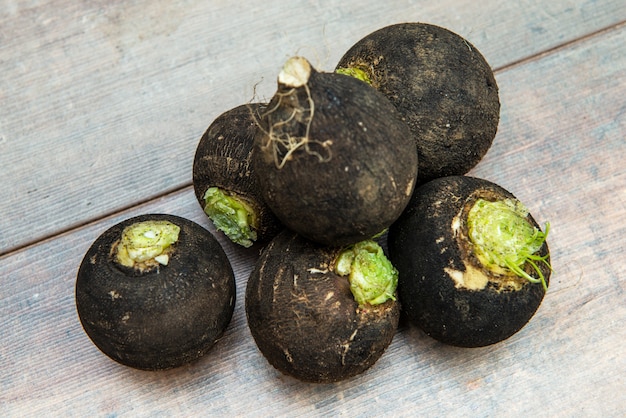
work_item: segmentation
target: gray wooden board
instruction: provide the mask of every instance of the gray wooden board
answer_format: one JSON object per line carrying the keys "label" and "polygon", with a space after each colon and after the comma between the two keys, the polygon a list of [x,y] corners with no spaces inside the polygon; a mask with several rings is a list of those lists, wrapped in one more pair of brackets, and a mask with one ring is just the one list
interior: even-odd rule
{"label": "gray wooden board", "polygon": [[[76,272],[85,250],[101,232],[121,220],[140,213],[165,212],[187,217],[212,230],[188,187],[22,249],[0,258],[2,287],[0,302],[0,363],[0,416],[295,416],[299,415],[394,416],[623,416],[626,411],[626,329],[625,276],[621,267],[626,248],[626,171],[622,163],[626,150],[626,117],[624,95],[626,88],[626,25],[620,25],[497,72],[503,106],[499,132],[489,153],[470,174],[502,184],[525,203],[540,223],[551,221],[550,243],[554,272],[547,297],[529,324],[518,333],[502,343],[478,349],[460,349],[439,344],[409,324],[403,324],[386,353],[366,374],[332,385],[305,384],[279,374],[262,357],[250,336],[245,319],[243,291],[257,252],[236,247],[217,234],[231,260],[237,277],[238,295],[234,317],[223,338],[209,354],[195,364],[165,372],[141,372],[114,363],[97,350],[82,331],[75,311],[73,291]],[[128,159],[128,148],[115,154]],[[140,166],[137,173],[140,179],[147,168]],[[84,151],[99,146],[85,143]],[[85,181],[98,181],[85,174]]]}
{"label": "gray wooden board", "polygon": [[103,0],[86,2],[46,1],[19,2],[12,0],[0,4],[0,168],[9,183],[0,189],[0,255],[190,184],[192,156],[200,136],[213,119],[230,108],[254,99],[265,100],[274,92],[276,75],[287,56],[302,53],[321,69],[331,71],[340,56],[357,40],[372,31],[386,25],[406,21],[422,21],[444,26],[464,36],[480,50],[495,69],[505,66],[626,20],[624,0],[578,0],[506,2],[487,0],[480,3],[449,0],[436,2],[416,1],[275,1],[237,3],[224,1],[141,1],[127,2]]}

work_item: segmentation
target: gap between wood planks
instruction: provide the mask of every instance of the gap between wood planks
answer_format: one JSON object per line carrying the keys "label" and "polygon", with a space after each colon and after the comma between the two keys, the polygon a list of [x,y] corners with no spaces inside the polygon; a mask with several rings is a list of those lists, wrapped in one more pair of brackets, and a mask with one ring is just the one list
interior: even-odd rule
{"label": "gap between wood planks", "polygon": [[106,213],[102,215],[91,218],[77,224],[69,226],[54,233],[43,236],[36,240],[31,241],[0,254],[0,261],[5,258],[9,258],[13,254],[52,240],[57,238],[63,235],[71,233],[87,226],[116,216],[121,213],[143,205],[146,205],[150,203],[174,194],[180,193],[193,186],[191,182],[167,190],[160,194],[151,196],[139,201],[134,202],[130,205],[122,206],[114,211]]}
{"label": "gap between wood planks", "polygon": [[493,72],[496,73],[502,72],[542,58],[546,56],[554,54],[569,47],[586,41],[595,37],[598,37],[604,34],[619,30],[626,25],[626,21],[622,21],[606,27],[589,33],[583,36],[562,43],[537,53],[523,57],[518,60],[512,62],[499,67],[493,68]]}
{"label": "gap between wood planks", "polygon": [[[0,252],[0,260],[11,256],[12,254],[54,239],[62,235],[67,234],[80,229],[88,225],[99,222],[136,207],[141,206],[173,194],[179,193],[188,188],[193,187],[193,183],[189,182],[160,194],[135,202],[131,205],[123,206],[112,212],[106,213],[101,216],[88,219],[83,222],[73,225],[49,235],[45,235],[36,240],[28,242],[5,252]],[[559,52],[569,47],[610,32],[619,30],[626,25],[626,21],[622,21],[587,34],[578,38],[567,41],[545,50],[522,58],[502,66],[493,68],[494,75],[508,70]]]}

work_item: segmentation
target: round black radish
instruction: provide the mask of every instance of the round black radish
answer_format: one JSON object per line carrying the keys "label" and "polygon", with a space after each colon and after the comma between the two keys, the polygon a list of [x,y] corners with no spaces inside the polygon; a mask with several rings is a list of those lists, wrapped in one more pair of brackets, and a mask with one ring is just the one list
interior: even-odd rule
{"label": "round black radish", "polygon": [[486,346],[506,339],[522,328],[536,312],[546,292],[551,271],[547,242],[548,224],[544,233],[524,206],[510,192],[487,180],[463,176],[451,176],[434,180],[417,188],[405,212],[389,230],[388,241],[390,258],[399,272],[398,297],[408,318],[432,337],[447,344],[466,347]]}
{"label": "round black radish", "polygon": [[126,220],[110,228],[97,238],[85,255],[78,272],[75,290],[76,305],[81,324],[92,342],[105,354],[119,363],[142,370],[161,370],[180,366],[192,362],[205,354],[222,334],[231,319],[235,303],[235,281],[231,266],[219,243],[208,231],[191,221],[173,215],[148,214]]}
{"label": "round black radish", "polygon": [[230,240],[245,247],[250,247],[255,242],[268,241],[280,231],[282,227],[262,198],[258,181],[253,171],[250,163],[256,129],[256,121],[261,113],[266,111],[266,104],[254,103],[239,106],[223,113],[213,121],[201,138],[196,150],[193,166],[193,180],[195,195],[202,208],[218,230],[222,231]]}
{"label": "round black radish", "polygon": [[388,97],[406,120],[417,142],[419,157],[418,185],[438,177],[465,174],[481,160],[490,147],[495,136],[499,120],[500,107],[497,84],[491,68],[476,47],[460,36],[444,28],[422,23],[403,23],[385,27],[366,36],[349,49],[338,63],[336,71],[355,76],[367,82]]}
{"label": "round black radish", "polygon": [[321,246],[286,229],[267,245],[256,264],[247,283],[245,305],[250,330],[258,347],[270,364],[283,373],[307,382],[326,383],[342,380],[362,373],[377,361],[391,342],[398,325],[400,304],[396,301],[397,272],[385,256],[380,246],[370,239],[345,248]]}
{"label": "round black radish", "polygon": [[278,89],[259,121],[253,158],[253,165],[258,176],[265,201],[284,225],[307,238],[321,244],[337,246],[352,244],[369,238],[386,229],[400,214],[408,202],[415,183],[417,172],[417,152],[408,127],[391,103],[379,92],[355,78],[339,74],[317,72],[305,58],[295,57],[288,60],[278,76]]}

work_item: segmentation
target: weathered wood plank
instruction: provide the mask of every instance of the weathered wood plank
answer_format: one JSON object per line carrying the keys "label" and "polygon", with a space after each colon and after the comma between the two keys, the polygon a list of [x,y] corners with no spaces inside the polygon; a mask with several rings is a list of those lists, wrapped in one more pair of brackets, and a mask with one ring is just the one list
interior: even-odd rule
{"label": "weathered wood plank", "polygon": [[623,0],[564,0],[547,3],[538,1],[518,2],[483,1],[479,7],[470,2],[387,1],[333,2],[303,1],[291,2],[288,7],[281,1],[239,4],[223,1],[192,1],[112,2],[102,0],[89,2],[8,1],[0,5],[0,105],[0,171],[11,183],[0,189],[0,254],[179,188],[191,183],[191,163],[197,141],[210,122],[223,111],[250,100],[268,98],[273,92],[276,73],[287,56],[296,53],[306,55],[322,69],[329,70],[348,47],[365,34],[388,24],[404,21],[424,21],[442,25],[470,39],[496,68],[626,20]]}
{"label": "weathered wood plank", "polygon": [[307,385],[276,373],[258,352],[247,328],[243,306],[245,283],[256,255],[253,251],[241,251],[222,239],[237,274],[238,298],[233,322],[215,349],[196,364],[163,373],[140,372],[115,364],[95,349],[81,329],[74,308],[73,289],[76,270],[88,246],[104,229],[131,215],[157,211],[177,214],[207,225],[190,188],[1,258],[0,345],[0,416],[74,415],[79,416],[215,415],[292,416],[298,415],[405,416],[618,416],[626,412],[626,357],[623,343],[626,339],[626,279],[620,266],[626,249],[626,227],[621,221],[626,213],[626,172],[621,161],[626,152],[626,114],[623,96],[626,87],[625,25],[497,74],[503,101],[502,122],[495,143],[485,158],[471,173],[503,185],[525,202],[540,222],[551,221],[552,228],[549,240],[555,271],[548,296],[531,322],[513,338],[493,346],[477,349],[463,349],[439,345],[414,327],[404,323],[387,352],[371,370],[353,379],[332,385]]}

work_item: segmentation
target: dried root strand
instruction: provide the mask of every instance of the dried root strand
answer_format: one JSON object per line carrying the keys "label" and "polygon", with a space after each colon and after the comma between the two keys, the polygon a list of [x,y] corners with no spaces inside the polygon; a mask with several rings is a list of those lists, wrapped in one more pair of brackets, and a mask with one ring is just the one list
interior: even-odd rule
{"label": "dried root strand", "polygon": [[[296,87],[284,92],[275,93],[278,99],[276,104],[261,115],[261,119],[269,119],[271,122],[266,130],[258,120],[257,124],[268,139],[262,146],[263,151],[271,150],[274,162],[278,169],[282,169],[291,158],[292,154],[299,149],[303,149],[307,154],[316,156],[322,162],[330,161],[332,154],[330,147],[332,144],[332,140],[320,141],[311,139],[310,134],[311,126],[315,112],[315,104],[311,96],[310,90],[308,85],[304,84],[302,87],[306,90],[308,108],[294,107],[292,112],[284,119],[275,121],[271,120],[270,116],[276,113],[283,103],[283,99],[296,94]],[[283,127],[295,121],[305,123],[305,131],[303,136],[295,136],[283,131]],[[310,146],[313,144],[320,146],[325,151],[322,153],[315,150]]]}

